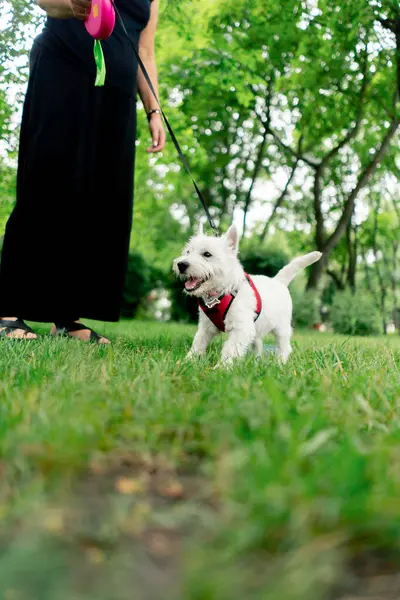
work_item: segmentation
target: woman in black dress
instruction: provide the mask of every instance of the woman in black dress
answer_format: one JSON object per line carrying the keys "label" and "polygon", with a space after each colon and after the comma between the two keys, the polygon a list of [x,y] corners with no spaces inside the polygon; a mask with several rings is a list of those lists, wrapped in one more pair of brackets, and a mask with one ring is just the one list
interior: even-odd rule
{"label": "woman in black dress", "polygon": [[[126,269],[132,216],[136,118],[136,97],[139,92],[148,116],[152,142],[148,152],[159,152],[165,146],[165,135],[157,105],[138,67],[132,48],[118,21],[110,38],[102,43],[107,69],[105,87],[95,87],[95,64],[93,56],[93,42],[82,22],[90,11],[90,0],[36,0],[48,15],[46,27],[33,44],[30,62],[30,74],[21,127],[17,183],[17,201],[6,227],[0,266],[0,336],[32,339],[36,336],[23,320],[53,323],[52,333],[63,333],[85,341],[90,339],[105,343],[109,342],[78,321],[82,318],[110,321],[118,321]],[[159,0],[115,0],[129,34],[137,45],[141,57],[157,90],[157,76],[154,52],[154,42]]]}

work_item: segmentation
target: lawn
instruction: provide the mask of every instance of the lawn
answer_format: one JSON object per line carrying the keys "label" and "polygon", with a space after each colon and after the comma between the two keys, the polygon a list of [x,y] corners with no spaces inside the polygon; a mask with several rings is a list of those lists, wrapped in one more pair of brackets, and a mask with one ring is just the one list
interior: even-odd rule
{"label": "lawn", "polygon": [[219,341],[213,346],[207,358],[193,365],[183,361],[194,331],[190,326],[136,322],[100,327],[115,342],[109,348],[81,344],[73,340],[43,338],[33,343],[0,341],[0,600],[263,600],[382,599],[399,598],[400,529],[400,338],[356,339],[320,334],[297,334],[294,343],[295,350],[286,368],[281,368],[270,354],[263,361],[247,360],[228,371],[214,371]]}

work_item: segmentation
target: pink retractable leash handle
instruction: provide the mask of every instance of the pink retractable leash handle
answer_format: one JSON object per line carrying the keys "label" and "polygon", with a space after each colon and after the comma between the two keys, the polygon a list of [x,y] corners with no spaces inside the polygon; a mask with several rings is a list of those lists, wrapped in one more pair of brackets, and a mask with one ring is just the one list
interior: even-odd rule
{"label": "pink retractable leash handle", "polygon": [[108,38],[113,31],[115,24],[115,12],[111,0],[92,0],[91,10],[90,14],[85,21],[85,27],[89,34],[96,40],[103,40]]}
{"label": "pink retractable leash handle", "polygon": [[106,66],[103,52],[101,44],[101,40],[105,40],[112,34],[115,24],[115,12],[112,0],[92,0],[91,9],[90,14],[85,21],[85,26],[87,31],[94,39],[94,58],[96,66],[96,73],[95,86],[103,86],[105,82],[106,72]]}

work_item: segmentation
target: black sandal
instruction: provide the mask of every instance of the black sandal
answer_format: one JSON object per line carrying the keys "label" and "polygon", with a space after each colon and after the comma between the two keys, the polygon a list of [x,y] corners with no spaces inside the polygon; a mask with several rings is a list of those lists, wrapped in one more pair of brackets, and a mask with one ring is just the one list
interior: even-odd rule
{"label": "black sandal", "polygon": [[[68,334],[78,331],[85,330],[90,331],[90,337],[88,341],[94,343],[100,343],[101,338],[108,339],[104,337],[106,336],[101,336],[85,324],[77,322],[62,323],[58,322],[59,323],[55,323],[56,329],[54,335],[59,335],[65,337],[73,338],[76,336],[72,336]],[[79,338],[75,338],[80,341],[86,341]]]}
{"label": "black sandal", "polygon": [[22,330],[26,333],[35,333],[22,319],[18,318],[16,320],[0,319],[0,338],[5,338],[17,340],[33,340],[38,338],[16,337],[11,337],[7,335],[18,329]]}

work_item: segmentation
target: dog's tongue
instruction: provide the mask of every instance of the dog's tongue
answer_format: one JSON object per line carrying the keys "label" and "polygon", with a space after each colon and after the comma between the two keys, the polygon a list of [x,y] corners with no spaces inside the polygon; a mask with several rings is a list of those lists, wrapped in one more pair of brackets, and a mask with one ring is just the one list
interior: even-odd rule
{"label": "dog's tongue", "polygon": [[193,277],[193,278],[188,279],[185,283],[185,287],[187,291],[193,290],[200,282],[201,280],[202,279]]}

